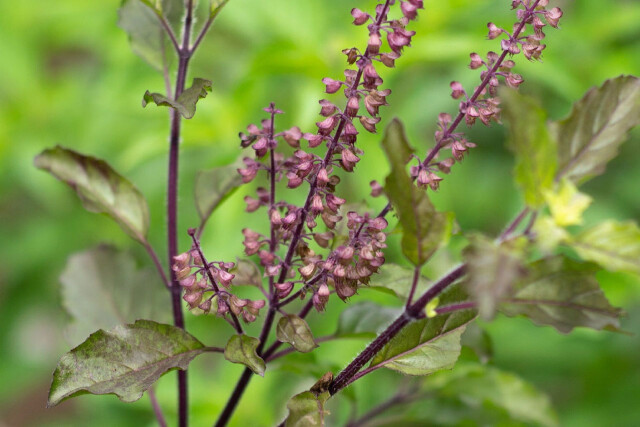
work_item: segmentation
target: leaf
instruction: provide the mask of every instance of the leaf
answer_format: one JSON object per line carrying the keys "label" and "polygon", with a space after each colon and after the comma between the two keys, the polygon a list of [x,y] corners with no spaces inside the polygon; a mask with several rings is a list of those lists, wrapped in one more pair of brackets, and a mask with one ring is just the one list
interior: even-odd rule
{"label": "leaf", "polygon": [[231,273],[235,275],[232,282],[233,286],[251,286],[262,287],[262,274],[256,264],[249,260],[237,259],[235,267],[229,271]]}
{"label": "leaf", "polygon": [[554,256],[532,263],[529,267],[529,275],[515,286],[512,296],[502,301],[499,310],[509,316],[523,315],[529,318],[536,324],[549,325],[564,333],[571,332],[574,327],[582,326],[597,329],[617,329],[619,325],[619,318],[623,313],[621,309],[610,306],[594,275],[601,269],[595,264],[578,262],[564,256]]}
{"label": "leaf", "polygon": [[618,147],[626,140],[628,131],[640,123],[640,79],[633,76],[620,76],[606,81],[601,87],[591,89],[581,100],[574,104],[572,111],[568,117],[551,125],[550,130],[558,143],[559,170],[557,180],[564,177],[578,184],[582,183],[604,172],[607,163],[618,154]]}
{"label": "leaf", "polygon": [[582,223],[582,214],[588,208],[592,201],[591,197],[579,192],[574,184],[567,179],[563,179],[554,191],[547,190],[543,191],[544,197],[548,205],[555,223],[560,226],[564,227],[572,225],[577,225]]}
{"label": "leaf", "polygon": [[195,181],[195,200],[197,210],[203,224],[221,203],[233,194],[238,187],[242,184],[242,179],[237,170],[239,166],[237,162],[231,165],[220,167],[205,171],[201,171],[197,173]]}
{"label": "leaf", "polygon": [[186,119],[190,119],[194,116],[196,109],[196,105],[199,100],[206,97],[208,92],[212,91],[212,81],[200,78],[194,78],[192,86],[182,92],[175,101],[159,93],[151,93],[147,90],[143,96],[142,105],[144,108],[148,103],[153,102],[158,106],[167,106],[175,109]]}
{"label": "leaf", "polygon": [[501,114],[509,124],[509,131],[508,146],[514,153],[516,158],[515,171],[515,178],[524,193],[524,198],[527,205],[536,208],[544,205],[543,191],[551,188],[556,171],[557,163],[556,145],[549,132],[546,125],[546,113],[533,99],[520,94],[514,90],[506,88],[499,93],[504,107]]}
{"label": "leaf", "polygon": [[225,348],[224,355],[227,360],[233,363],[239,363],[245,365],[258,375],[263,376],[266,368],[265,362],[261,357],[257,355],[256,350],[260,342],[257,338],[246,336],[248,335],[235,335],[230,338]]}
{"label": "leaf", "polygon": [[116,221],[127,234],[145,245],[149,224],[149,211],[147,203],[144,197],[134,185],[116,172],[104,161],[78,153],[60,146],[54,148],[47,149],[37,156],[34,161],[36,167],[47,171],[57,178],[72,187],[80,198],[85,209],[91,212],[106,214]]}
{"label": "leaf", "polygon": [[366,301],[350,305],[340,314],[337,330],[334,335],[340,338],[358,337],[373,338],[379,333],[383,331],[387,326],[401,314],[402,309],[394,307],[387,307]]}
{"label": "leaf", "polygon": [[284,427],[305,427],[312,426],[316,427],[325,425],[324,423],[325,415],[329,413],[323,408],[330,396],[328,391],[317,395],[308,390],[292,397],[288,402],[287,407],[289,413],[284,423]]}
{"label": "leaf", "polygon": [[[508,421],[547,426],[554,426],[558,425],[557,417],[551,405],[549,397],[518,376],[493,367],[474,363],[458,365],[453,371],[435,375],[424,382],[423,390],[431,395],[435,394],[437,400],[444,399],[455,399],[461,401],[464,405],[477,411],[485,409],[499,408],[503,410],[506,416],[502,423],[498,420],[482,425],[513,425],[504,421]],[[477,414],[472,419],[478,420],[484,418]]]}
{"label": "leaf", "polygon": [[477,356],[481,363],[488,363],[493,357],[493,343],[490,336],[487,331],[479,326],[475,322],[467,325],[461,339],[461,344],[471,349]]}
{"label": "leaf", "polygon": [[465,249],[463,254],[467,264],[467,278],[465,284],[469,292],[477,302],[479,313],[483,318],[489,320],[494,317],[499,299],[504,295],[508,295],[513,285],[525,272],[519,251],[513,247],[512,241],[498,244],[483,235],[474,235],[469,238],[470,244]]}
{"label": "leaf", "polygon": [[640,274],[640,229],[634,221],[619,222],[608,220],[578,234],[571,244],[581,258],[598,263],[604,268],[611,271],[625,271]]}
{"label": "leaf", "polygon": [[[414,269],[405,267],[395,264],[389,263],[385,263],[378,273],[371,276],[368,286],[372,288],[383,288],[389,290],[401,300],[406,300],[410,292],[414,274]],[[418,294],[425,290],[430,286],[430,282],[425,277],[421,276],[418,283],[416,290]]]}
{"label": "leaf", "polygon": [[118,325],[132,323],[140,318],[162,322],[168,322],[170,317],[166,309],[167,297],[165,288],[156,277],[157,273],[151,269],[138,269],[133,257],[129,253],[119,252],[114,248],[107,246],[101,246],[74,254],[68,258],[66,266],[60,277],[62,285],[62,304],[73,319],[67,331],[72,342],[82,342],[90,333],[99,329],[109,330]]}
{"label": "leaf", "polygon": [[386,128],[385,135],[382,142],[383,148],[390,162],[392,171],[386,180],[385,191],[396,209],[403,231],[402,242],[402,251],[409,261],[418,266],[423,265],[450,236],[453,224],[453,214],[437,212],[428,197],[426,191],[417,188],[412,182],[405,168],[412,152],[407,140],[402,123],[398,119],[394,119]]}
{"label": "leaf", "polygon": [[[427,375],[440,370],[453,367],[459,356],[461,348],[460,338],[467,324],[476,317],[475,310],[461,310],[431,318],[424,318],[409,324],[400,331],[371,361],[371,367],[385,367],[411,375]],[[439,296],[442,305],[448,305],[467,300],[467,296],[459,286],[454,286]]]}
{"label": "leaf", "polygon": [[[136,54],[153,67],[160,71],[163,69],[165,62],[168,67],[169,59],[173,57],[173,51],[170,47],[170,42],[160,22],[159,17],[163,15],[162,5],[155,1],[145,0],[124,0],[118,11],[118,26],[128,34],[132,49]],[[177,3],[175,0],[171,3]],[[164,3],[170,3],[164,0]]]}
{"label": "leaf", "polygon": [[291,344],[297,351],[304,353],[310,352],[317,347],[312,333],[306,321],[294,314],[289,314],[284,316],[279,320],[276,331],[278,340]]}
{"label": "leaf", "polygon": [[80,345],[62,356],[54,373],[48,400],[48,407],[54,406],[66,399],[84,394],[116,394],[123,402],[132,402],[140,399],[145,391],[166,372],[176,369],[186,369],[191,360],[205,351],[205,346],[191,335],[179,328],[146,320],[138,320],[134,324],[119,326],[108,332],[101,330],[94,333]]}
{"label": "leaf", "polygon": [[212,2],[211,1],[210,19],[215,19],[217,16],[228,2],[230,0],[217,0]]}

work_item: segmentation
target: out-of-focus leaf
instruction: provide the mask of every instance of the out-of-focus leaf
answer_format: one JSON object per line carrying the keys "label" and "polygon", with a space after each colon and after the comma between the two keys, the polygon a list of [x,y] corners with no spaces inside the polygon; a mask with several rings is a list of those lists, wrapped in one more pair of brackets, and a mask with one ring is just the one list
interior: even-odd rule
{"label": "out-of-focus leaf", "polygon": [[400,315],[402,309],[398,308],[381,306],[371,302],[366,301],[350,305],[341,312],[335,336],[342,338],[353,337],[374,338],[377,334],[383,330],[396,318]]}
{"label": "out-of-focus leaf", "polygon": [[423,386],[424,391],[430,394],[435,394],[436,399],[454,399],[462,402],[467,406],[480,411],[484,408],[490,407],[504,410],[505,419],[495,421],[492,425],[510,425],[514,422],[532,424],[552,427],[558,425],[558,419],[551,405],[550,398],[516,375],[489,366],[474,364],[459,364],[452,372],[442,373],[426,379]]}
{"label": "out-of-focus leaf", "polygon": [[550,128],[558,144],[558,179],[565,177],[579,184],[604,172],[607,163],[617,155],[618,148],[625,139],[629,130],[640,123],[640,79],[633,76],[622,76],[606,81],[601,87],[591,89],[581,100],[574,104],[572,112],[566,119],[553,123]]}
{"label": "out-of-focus leaf", "polygon": [[287,403],[287,407],[289,414],[284,422],[285,427],[317,427],[325,425],[325,416],[329,413],[323,408],[330,396],[328,391],[317,395],[308,390],[292,397]]}
{"label": "out-of-focus leaf", "polygon": [[385,190],[398,215],[403,232],[402,241],[402,251],[409,261],[418,266],[422,265],[431,257],[441,244],[445,243],[450,236],[453,224],[453,213],[438,213],[429,199],[425,190],[418,189],[412,182],[406,171],[406,166],[412,152],[407,140],[402,123],[398,119],[394,119],[387,127],[382,143],[383,148],[391,165],[391,172],[386,181]]}
{"label": "out-of-focus leaf", "polygon": [[289,314],[284,316],[279,320],[276,331],[278,340],[291,344],[296,350],[304,353],[312,351],[313,349],[317,347],[312,333],[306,321],[295,314]]}
{"label": "out-of-focus leaf", "polygon": [[230,273],[234,274],[235,276],[232,282],[234,286],[253,286],[260,287],[262,284],[262,275],[258,267],[253,261],[238,259],[234,268],[230,270]]}
{"label": "out-of-focus leaf", "polygon": [[480,235],[470,236],[470,244],[464,251],[464,256],[467,263],[467,278],[466,285],[469,292],[477,302],[480,315],[486,319],[492,319],[495,314],[499,299],[510,292],[513,284],[525,273],[521,258],[520,250],[514,245],[518,240],[499,244],[488,238]]}
{"label": "out-of-focus leaf", "polygon": [[462,336],[461,341],[462,345],[470,348],[477,356],[481,363],[488,363],[493,357],[493,343],[489,335],[486,330],[478,326],[476,322],[469,323],[466,329]]}
{"label": "out-of-focus leaf", "polygon": [[215,19],[216,16],[220,13],[223,8],[228,2],[230,0],[216,0],[211,2],[210,17],[211,19]]}
{"label": "out-of-focus leaf", "polygon": [[[165,63],[168,65],[169,59],[173,57],[173,53],[169,46],[169,39],[164,30],[158,17],[162,15],[162,5],[155,1],[149,0],[124,0],[118,12],[118,26],[124,30],[129,36],[132,49],[135,53],[152,66],[158,70],[162,70]],[[173,4],[178,2],[173,0]]]}
{"label": "out-of-focus leaf", "polygon": [[132,402],[138,400],[149,387],[166,372],[176,369],[186,369],[191,360],[205,351],[205,346],[195,338],[180,328],[145,320],[138,320],[134,324],[119,326],[108,332],[101,330],[94,333],[84,342],[61,358],[54,373],[47,406],[54,406],[66,399],[84,394],[116,394],[123,402]]}
{"label": "out-of-focus leaf", "polygon": [[582,223],[582,214],[588,207],[592,201],[591,197],[579,192],[574,184],[567,179],[563,179],[554,191],[544,191],[544,197],[549,207],[552,216],[556,224],[563,227],[573,225],[577,225]]}
{"label": "out-of-focus leaf", "polygon": [[618,222],[609,220],[601,223],[577,235],[571,244],[581,258],[598,263],[604,268],[611,271],[626,271],[640,274],[640,229],[634,221]]}
{"label": "out-of-focus leaf", "polygon": [[[371,276],[370,281],[368,286],[372,288],[383,288],[390,291],[395,295],[402,300],[406,300],[410,292],[414,274],[414,269],[405,267],[395,264],[389,263],[385,263],[378,273]],[[425,277],[421,276],[416,290],[417,295],[421,293],[429,287],[430,283]]]}
{"label": "out-of-focus leaf", "polygon": [[90,333],[99,329],[109,330],[118,325],[132,323],[139,319],[153,320],[161,323],[170,321],[167,309],[168,297],[164,286],[153,269],[138,269],[132,256],[107,246],[101,246],[75,254],[68,258],[67,264],[60,277],[62,285],[62,303],[73,320],[68,329],[69,339],[75,343],[83,342]]}
{"label": "out-of-focus leaf", "polygon": [[537,324],[554,326],[560,332],[567,333],[576,327],[581,326],[596,329],[617,329],[619,325],[619,317],[623,314],[621,310],[610,305],[594,276],[601,268],[595,264],[578,262],[564,256],[554,256],[532,263],[529,267],[529,274],[525,279],[515,285],[513,294],[501,302],[499,310],[509,316],[524,315]]}
{"label": "out-of-focus leaf", "polygon": [[552,217],[545,215],[540,215],[536,218],[532,233],[535,235],[535,245],[545,254],[552,254],[558,245],[562,242],[569,241],[571,237],[567,230],[563,227],[558,225]]}
{"label": "out-of-focus leaf", "polygon": [[225,348],[224,355],[226,359],[233,363],[239,363],[245,365],[258,375],[263,376],[266,368],[265,362],[261,357],[257,355],[256,350],[260,342],[257,338],[251,337],[243,334],[241,335],[235,335],[230,338]]}
{"label": "out-of-focus leaf", "polygon": [[239,165],[233,164],[226,166],[220,167],[205,171],[201,171],[197,173],[195,181],[195,201],[197,210],[203,224],[221,203],[234,193],[237,188],[243,183],[240,175],[237,171]]}
{"label": "out-of-focus leaf", "polygon": [[[373,359],[370,366],[382,366],[411,375],[427,375],[440,370],[452,368],[459,356],[461,348],[460,338],[467,324],[476,317],[476,310],[461,310],[429,318],[421,319],[410,324],[403,328]],[[467,294],[458,286],[453,286],[439,297],[442,305],[449,305],[469,300]]]}
{"label": "out-of-focus leaf", "polygon": [[182,92],[175,101],[159,93],[151,93],[147,90],[143,96],[142,105],[144,108],[149,102],[153,102],[159,106],[167,106],[175,109],[186,119],[190,119],[194,116],[196,109],[196,105],[199,100],[206,97],[208,92],[212,91],[212,81],[200,78],[194,78],[192,86]]}
{"label": "out-of-focus leaf", "polygon": [[74,189],[81,200],[83,205],[89,212],[104,213],[114,219],[127,234],[145,245],[149,224],[149,211],[147,203],[144,197],[134,185],[116,172],[104,161],[78,153],[60,146],[45,150],[34,159],[35,166],[48,172]]}
{"label": "out-of-focus leaf", "polygon": [[515,179],[523,191],[525,202],[531,207],[539,207],[544,204],[543,191],[551,188],[556,171],[557,161],[557,154],[555,142],[550,135],[546,125],[546,112],[533,99],[520,94],[514,90],[505,88],[500,94],[503,105],[502,116],[509,124],[509,133],[508,146],[514,153],[516,158],[515,171]]}

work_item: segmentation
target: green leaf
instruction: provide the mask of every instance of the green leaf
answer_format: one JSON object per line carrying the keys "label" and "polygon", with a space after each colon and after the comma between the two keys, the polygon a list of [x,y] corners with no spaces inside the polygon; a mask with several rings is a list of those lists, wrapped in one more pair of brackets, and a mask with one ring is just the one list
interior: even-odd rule
{"label": "green leaf", "polygon": [[533,99],[520,94],[514,90],[506,88],[500,92],[500,97],[503,104],[502,116],[509,124],[509,132],[508,146],[514,153],[516,158],[515,171],[515,178],[524,193],[524,198],[527,205],[536,208],[544,205],[543,191],[551,188],[556,171],[557,163],[556,145],[549,132],[546,125],[546,113]]}
{"label": "green leaf", "polygon": [[383,148],[391,165],[391,173],[386,180],[385,191],[396,209],[403,232],[402,241],[402,251],[409,261],[418,266],[423,265],[435,252],[441,244],[445,243],[450,236],[453,224],[453,214],[437,212],[428,197],[426,191],[419,189],[414,185],[406,171],[406,165],[410,158],[412,150],[409,146],[402,123],[398,119],[394,119],[387,127],[382,143]]}
{"label": "green leaf", "polygon": [[[406,300],[410,292],[414,274],[414,269],[405,267],[395,264],[389,263],[385,263],[378,273],[371,276],[368,286],[372,288],[383,288],[389,290],[401,300]],[[421,275],[416,291],[419,295],[430,286],[430,281]]]}
{"label": "green leaf", "polygon": [[[435,394],[436,399],[455,399],[460,401],[466,406],[478,410],[493,408],[499,408],[503,410],[506,418],[502,423],[497,420],[488,425],[513,425],[504,421],[508,421],[554,427],[558,424],[557,416],[551,405],[549,397],[518,376],[490,366],[475,364],[459,364],[453,371],[440,374],[429,378],[423,385],[423,390],[429,394]],[[473,419],[477,420],[484,418],[477,414]]]}
{"label": "green leaf", "polygon": [[205,171],[201,171],[197,173],[195,181],[195,196],[196,208],[203,224],[221,203],[234,193],[237,188],[242,184],[242,179],[237,170],[239,166],[237,162],[231,165],[220,167]]}
{"label": "green leaf", "polygon": [[520,251],[513,247],[513,242],[506,242],[502,244],[497,244],[493,240],[481,235],[474,235],[469,238],[470,242],[469,246],[464,250],[463,254],[467,264],[467,279],[465,283],[469,292],[477,302],[480,315],[485,319],[490,319],[494,317],[499,299],[510,292],[513,285],[525,272],[522,262]]}
{"label": "green leaf", "polygon": [[[144,0],[124,0],[118,11],[118,26],[128,34],[132,49],[136,54],[153,67],[161,71],[165,65],[168,66],[169,60],[174,57],[174,52],[171,48],[169,38],[161,24],[159,18],[162,14],[162,4],[156,1]],[[176,3],[175,0],[171,3]]]}
{"label": "green leaf", "polygon": [[262,283],[262,274],[256,264],[250,260],[237,259],[235,267],[229,271],[234,274],[233,283],[234,286],[250,286],[261,287]]}
{"label": "green leaf", "polygon": [[276,331],[278,340],[291,344],[297,351],[304,353],[310,352],[317,347],[312,333],[306,321],[295,314],[289,314],[284,316],[279,320]]}
{"label": "green leaf", "polygon": [[54,374],[48,400],[48,407],[54,406],[66,399],[84,394],[116,394],[123,402],[132,402],[138,400],[149,387],[166,372],[176,369],[186,369],[191,360],[206,350],[202,343],[180,328],[147,320],[137,320],[135,324],[120,326],[108,332],[100,330],[92,334],[86,341],[63,356],[60,360]]}
{"label": "green leaf", "polygon": [[158,106],[167,106],[175,109],[186,119],[190,119],[194,116],[196,109],[196,105],[199,100],[206,97],[208,92],[212,91],[212,81],[200,78],[194,78],[192,86],[182,92],[175,101],[159,93],[151,93],[147,90],[143,96],[142,105],[144,108],[149,102],[153,102]]}
{"label": "green leaf", "polygon": [[[453,367],[459,356],[461,348],[460,339],[466,325],[475,318],[476,314],[474,310],[461,310],[429,318],[420,319],[406,326],[371,360],[371,367],[385,367],[411,375],[427,375],[440,370]],[[467,296],[459,286],[454,286],[439,296],[442,306],[467,301]]]}
{"label": "green leaf", "polygon": [[78,153],[60,146],[54,148],[45,150],[35,158],[34,162],[36,167],[47,171],[60,180],[72,187],[80,198],[85,209],[91,212],[106,214],[116,221],[127,234],[145,245],[149,224],[149,211],[147,203],[144,197],[134,185],[116,172],[104,161]]}
{"label": "green leaf", "polygon": [[570,243],[581,258],[598,263],[604,268],[611,271],[625,271],[640,274],[640,229],[634,221],[619,222],[608,220],[578,234]]}
{"label": "green leaf", "polygon": [[118,252],[114,247],[100,246],[95,248],[74,254],[68,258],[66,266],[60,277],[62,285],[62,304],[73,319],[67,331],[71,342],[78,343],[83,342],[90,333],[99,329],[109,330],[118,325],[132,323],[139,319],[153,320],[161,323],[170,321],[170,316],[166,309],[167,297],[165,288],[154,270],[149,268],[139,269],[136,265],[134,258],[128,253]]}
{"label": "green leaf", "polygon": [[210,19],[215,19],[222,9],[228,2],[230,0],[216,0],[211,2]]}
{"label": "green leaf", "polygon": [[487,331],[479,326],[475,322],[468,325],[462,336],[461,341],[462,346],[465,346],[471,349],[482,363],[488,363],[493,357],[494,352],[493,349],[493,343],[490,336]]}
{"label": "green leaf", "polygon": [[257,355],[256,350],[260,342],[257,338],[251,337],[243,334],[241,335],[235,335],[230,338],[225,348],[224,355],[226,359],[233,363],[239,363],[245,365],[258,375],[263,376],[266,368],[265,362],[261,357]]}
{"label": "green leaf", "polygon": [[594,264],[578,262],[564,256],[554,256],[532,263],[529,267],[529,275],[514,287],[513,295],[503,300],[499,310],[509,316],[523,315],[529,318],[536,324],[549,325],[564,333],[571,332],[573,328],[580,326],[596,329],[617,329],[619,325],[619,317],[623,314],[621,310],[610,305],[594,276],[601,268]]}
{"label": "green leaf", "polygon": [[567,179],[563,179],[554,191],[548,190],[543,191],[544,197],[548,205],[553,218],[556,224],[563,227],[574,225],[582,224],[582,215],[591,203],[591,197],[579,192],[574,184]]}
{"label": "green leaf", "polygon": [[394,307],[389,307],[381,306],[372,302],[367,301],[349,305],[346,309],[342,311],[339,318],[337,330],[334,335],[341,338],[355,337],[374,338],[377,334],[381,332],[394,320],[401,314],[402,309]]}
{"label": "green leaf", "polygon": [[628,131],[640,123],[640,79],[633,76],[622,76],[606,81],[601,87],[591,89],[581,100],[576,103],[568,117],[551,125],[550,129],[558,143],[559,171],[556,179],[565,177],[579,184],[604,172],[607,163],[618,154],[618,147],[626,140]]}
{"label": "green leaf", "polygon": [[287,407],[289,413],[284,423],[285,427],[312,427],[324,426],[325,416],[328,412],[324,408],[326,402],[330,396],[328,391],[317,395],[308,390],[292,397],[287,403]]}

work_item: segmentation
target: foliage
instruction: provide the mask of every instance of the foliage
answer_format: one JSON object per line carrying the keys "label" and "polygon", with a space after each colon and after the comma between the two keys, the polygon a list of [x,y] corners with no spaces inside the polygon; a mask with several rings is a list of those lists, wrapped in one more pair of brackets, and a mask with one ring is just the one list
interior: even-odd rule
{"label": "foliage", "polygon": [[[371,183],[373,197],[385,192],[389,202],[377,216],[368,210],[346,210],[354,196],[337,184],[351,180],[349,173],[363,171],[364,147],[356,127],[373,134],[390,91],[382,88],[382,66],[393,67],[415,34],[410,28],[424,2],[381,2],[372,15],[358,9],[351,10],[355,25],[369,24],[367,50],[345,49],[351,68],[345,71],[345,80],[323,79],[329,95],[344,88],[346,106],[340,110],[332,101],[323,99],[317,133],[304,133],[297,125],[280,131],[282,111],[271,103],[260,126],[250,125],[240,144],[251,153],[241,163],[199,174],[195,192],[200,226],[188,231],[193,243],[179,255],[177,217],[178,201],[177,170],[182,118],[193,118],[197,102],[213,89],[210,80],[195,77],[192,88],[184,88],[189,62],[226,1],[195,5],[170,1],[124,1],[119,24],[128,32],[135,52],[164,74],[166,83],[176,71],[175,94],[167,82],[166,95],[146,91],[143,102],[170,107],[171,124],[167,223],[169,268],[162,266],[149,239],[150,221],[146,199],[133,185],[102,160],[59,147],[42,152],[35,164],[72,187],[87,210],[106,214],[147,251],[170,295],[176,327],[138,319],[155,319],[155,290],[138,297],[145,287],[163,290],[136,267],[130,254],[102,248],[75,255],[64,274],[65,304],[75,322],[94,329],[111,329],[114,321],[123,324],[110,332],[98,331],[62,358],[54,376],[49,404],[84,393],[115,393],[124,401],[136,400],[163,374],[178,367],[179,425],[186,425],[186,365],[208,347],[186,332],[182,311],[185,302],[194,313],[214,313],[235,329],[224,350],[225,360],[247,366],[217,424],[226,425],[254,372],[264,377],[267,363],[295,351],[314,354],[320,342],[341,338],[374,339],[335,379],[330,375],[289,401],[286,425],[321,425],[329,415],[324,404],[346,386],[383,366],[412,375],[427,375],[454,367],[464,343],[463,332],[478,312],[488,320],[498,311],[510,316],[521,315],[565,333],[579,326],[600,329],[618,329],[622,311],[611,305],[600,288],[597,274],[616,272],[637,274],[639,235],[636,223],[606,220],[577,231],[591,199],[575,187],[604,171],[605,164],[615,157],[629,130],[638,123],[638,79],[629,75],[616,78],[589,92],[563,121],[547,123],[548,113],[530,97],[503,90],[496,97],[500,80],[515,89],[524,79],[513,71],[512,55],[521,53],[528,59],[540,59],[544,24],[555,27],[563,13],[545,2],[513,2],[520,9],[513,33],[489,23],[489,40],[501,37],[500,54],[471,55],[471,69],[483,68],[480,85],[468,94],[458,81],[451,84],[453,98],[462,98],[456,118],[440,113],[434,147],[424,155],[410,146],[403,124],[396,118],[387,125],[381,145],[391,168],[384,185]],[[510,130],[508,146],[516,156],[515,178],[527,206],[497,239],[454,224],[453,214],[438,210],[440,184],[450,172],[457,174],[465,157],[474,157],[476,144],[455,128],[461,123],[497,122],[501,108]],[[508,419],[550,425],[555,422],[547,400],[537,397],[518,378],[482,368],[465,376],[464,367],[445,377],[458,384],[446,393],[446,399],[464,402],[496,399],[488,404]],[[266,227],[252,222],[243,230],[245,257],[235,262],[206,260],[201,237],[209,217],[216,230],[231,209],[225,205],[239,186],[261,178],[265,171],[268,184],[245,197],[247,212],[266,211]],[[344,309],[334,335],[315,339],[306,315],[337,304],[334,295],[346,302],[370,288],[391,292],[404,303],[404,309],[363,302]],[[452,235],[466,242],[461,265],[439,278],[423,275],[449,247]],[[106,309],[79,285],[83,281],[113,296],[114,306]],[[387,245],[399,248],[413,269],[386,262]],[[258,318],[263,326],[257,339],[246,335]],[[523,398],[515,403],[499,391],[504,388]],[[381,51],[380,25],[390,32]],[[268,340],[279,313],[275,343]],[[291,309],[298,300],[306,300],[297,315]],[[466,343],[484,353],[480,341]],[[293,347],[277,352],[283,342]],[[278,183],[286,178],[288,190]],[[231,246],[220,240],[213,245]]]}

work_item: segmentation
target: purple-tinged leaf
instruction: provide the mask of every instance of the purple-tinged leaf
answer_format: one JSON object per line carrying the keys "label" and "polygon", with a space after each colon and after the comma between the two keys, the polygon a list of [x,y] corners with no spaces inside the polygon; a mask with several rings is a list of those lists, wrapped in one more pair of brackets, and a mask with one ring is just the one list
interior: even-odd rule
{"label": "purple-tinged leaf", "polygon": [[289,314],[282,317],[279,321],[276,330],[276,335],[278,340],[291,344],[297,351],[304,353],[310,352],[317,347],[312,333],[306,321],[295,314]]}
{"label": "purple-tinged leaf", "polygon": [[351,305],[341,312],[338,323],[337,329],[334,335],[339,338],[361,337],[366,338],[375,338],[376,335],[381,332],[394,320],[401,314],[402,309],[398,308],[381,306],[372,302],[365,301]]}
{"label": "purple-tinged leaf", "polygon": [[470,239],[470,244],[464,251],[464,255],[467,265],[467,279],[465,283],[467,290],[477,303],[480,316],[489,320],[494,317],[499,300],[503,295],[508,295],[516,281],[524,275],[526,271],[523,265],[521,250],[516,247],[518,240],[498,244],[492,240],[481,235],[472,235]]}
{"label": "purple-tinged leaf", "polygon": [[257,338],[251,337],[243,334],[241,335],[235,335],[230,338],[225,348],[224,355],[227,360],[233,363],[237,363],[245,365],[255,373],[263,377],[267,366],[266,365],[263,359],[257,355],[256,350],[260,342]]}
{"label": "purple-tinged leaf", "polygon": [[182,92],[175,101],[159,93],[151,93],[147,90],[143,96],[142,105],[144,108],[148,103],[153,102],[159,106],[167,106],[175,109],[186,119],[190,119],[194,116],[196,109],[196,105],[199,100],[206,97],[208,92],[212,91],[212,81],[200,78],[194,78],[192,86]]}
{"label": "purple-tinged leaf", "polygon": [[402,252],[412,264],[419,266],[423,265],[450,236],[453,224],[453,214],[437,212],[427,195],[426,191],[419,189],[414,185],[406,171],[406,165],[410,158],[412,151],[407,140],[402,123],[398,119],[394,119],[386,128],[385,135],[382,142],[383,148],[391,165],[391,174],[386,178],[385,191],[397,212],[402,229]]}
{"label": "purple-tinged leaf", "polygon": [[325,425],[325,415],[329,413],[323,408],[330,396],[328,392],[325,392],[317,394],[310,391],[306,391],[292,397],[287,403],[287,407],[289,413],[284,423],[285,427],[320,427]]}
{"label": "purple-tinged leaf", "polygon": [[601,289],[595,275],[601,268],[595,264],[578,262],[564,256],[555,256],[535,262],[528,267],[529,275],[523,280],[515,285],[512,295],[502,300],[498,310],[509,316],[524,315],[537,324],[554,326],[559,332],[567,333],[580,326],[599,330],[604,329],[615,330],[619,329],[619,319],[623,314],[622,310],[611,306]]}
{"label": "purple-tinged leaf", "polygon": [[144,245],[149,226],[149,211],[145,198],[134,185],[111,168],[106,162],[56,145],[55,148],[45,150],[34,159],[35,167],[45,170],[74,189],[81,200],[84,207],[91,212],[106,214],[116,221],[127,234]]}
{"label": "purple-tinged leaf", "polygon": [[199,171],[196,176],[195,183],[195,204],[202,223],[205,223],[218,206],[234,193],[242,183],[242,177],[237,171],[238,167],[241,167],[241,162],[237,162],[231,165],[219,167],[204,171]]}
{"label": "purple-tinged leaf", "polygon": [[600,87],[591,89],[581,100],[574,104],[573,109],[568,117],[551,125],[549,129],[557,141],[559,157],[557,179],[565,177],[579,184],[604,172],[607,163],[618,154],[618,148],[626,139],[628,131],[640,123],[640,78],[632,76],[621,76],[607,81]]}
{"label": "purple-tinged leaf", "polygon": [[500,97],[504,106],[502,116],[509,125],[509,134],[508,147],[514,152],[516,159],[514,174],[516,181],[522,189],[525,201],[530,206],[536,208],[544,205],[543,191],[551,189],[557,166],[557,154],[556,144],[550,135],[546,125],[546,113],[533,99],[520,94],[512,89],[503,88],[500,93]]}
{"label": "purple-tinged leaf", "polygon": [[94,333],[84,342],[64,355],[60,360],[54,374],[48,400],[48,407],[54,406],[66,399],[84,394],[115,394],[123,402],[132,402],[138,400],[149,387],[164,374],[173,369],[186,369],[191,360],[205,351],[205,346],[195,338],[180,328],[145,320],[138,320],[134,324],[119,326],[108,332],[101,330]]}
{"label": "purple-tinged leaf", "polygon": [[[467,309],[418,320],[404,327],[371,361],[370,368],[385,367],[410,375],[427,375],[443,369],[449,369],[455,365],[461,350],[460,338],[465,329],[466,325],[476,317],[476,310]],[[454,286],[445,291],[439,298],[441,306],[450,305],[469,300],[467,295],[460,286]]]}
{"label": "purple-tinged leaf", "polygon": [[108,246],[100,246],[70,256],[60,278],[63,305],[72,319],[67,330],[67,337],[72,343],[77,344],[85,340],[90,333],[99,329],[109,330],[119,325],[132,323],[139,319],[153,320],[162,323],[171,321],[166,308],[166,289],[158,279],[155,271],[149,268],[141,269],[137,268],[135,260],[131,255]]}

